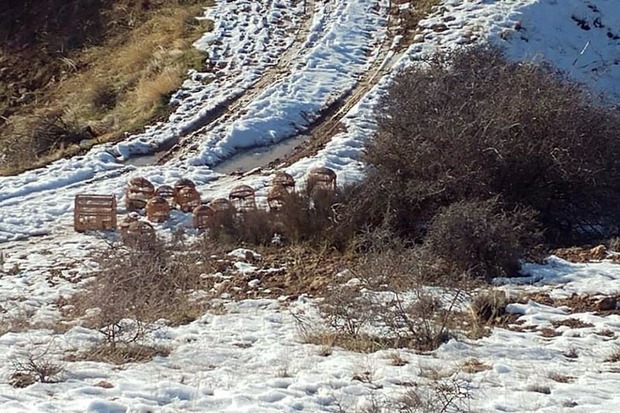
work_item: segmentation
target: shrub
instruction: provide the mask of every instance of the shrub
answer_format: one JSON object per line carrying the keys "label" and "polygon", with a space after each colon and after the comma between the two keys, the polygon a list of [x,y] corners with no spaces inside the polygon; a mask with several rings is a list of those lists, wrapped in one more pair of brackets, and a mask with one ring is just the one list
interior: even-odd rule
{"label": "shrub", "polygon": [[288,194],[283,201],[283,205],[278,211],[268,211],[260,209],[239,214],[229,213],[222,213],[209,223],[208,228],[209,236],[219,241],[237,243],[241,242],[257,245],[269,245],[276,234],[280,235],[284,241],[291,243],[303,242],[337,244],[345,237],[344,233],[336,231],[335,221],[336,207],[342,200],[343,195],[339,192],[334,193],[329,191],[316,191],[312,196],[295,193]]}
{"label": "shrub", "polygon": [[377,225],[386,220],[395,231],[414,239],[423,238],[438,209],[465,200],[486,200],[500,195],[503,210],[510,211],[525,207],[538,213],[537,219],[544,227],[546,240],[555,244],[582,242],[619,233],[620,211],[616,206],[620,200],[620,113],[593,103],[581,87],[566,80],[562,74],[545,65],[509,62],[497,49],[487,46],[477,46],[456,51],[449,55],[433,57],[423,64],[406,70],[399,74],[379,105],[377,136],[367,144],[365,159],[370,168],[351,210],[363,214],[363,221]]}
{"label": "shrub", "polygon": [[460,201],[440,210],[431,221],[425,241],[432,254],[454,265],[459,271],[489,279],[499,276],[514,275],[519,267],[518,261],[524,254],[527,247],[533,248],[536,244],[538,232],[533,224],[533,212],[526,210],[520,210],[509,213],[500,209],[496,199],[485,201]]}
{"label": "shrub", "polygon": [[90,128],[80,126],[76,120],[68,119],[62,112],[53,112],[48,114],[41,116],[35,124],[32,133],[32,138],[39,147],[37,155],[40,155],[63,146],[73,144],[79,144],[81,140],[92,138],[93,134]]}
{"label": "shrub", "polygon": [[113,85],[101,82],[98,82],[93,86],[89,92],[90,94],[89,99],[92,106],[95,110],[100,110],[104,111],[112,109],[117,104],[119,96]]}
{"label": "shrub", "polygon": [[104,344],[112,348],[122,347],[127,348],[139,343],[153,328],[151,323],[160,319],[166,319],[172,324],[192,321],[190,317],[201,304],[192,302],[189,298],[189,293],[202,286],[200,274],[210,271],[209,264],[204,255],[198,256],[199,252],[186,251],[174,245],[156,241],[147,244],[143,244],[138,248],[127,248],[114,245],[95,258],[99,266],[98,274],[89,285],[84,293],[78,294],[72,298],[78,310],[78,315],[86,314],[86,325],[101,332]]}
{"label": "shrub", "polygon": [[55,383],[63,381],[63,375],[65,368],[63,363],[58,360],[58,356],[51,355],[49,345],[44,347],[28,347],[25,352],[13,361],[13,365],[14,371],[11,375],[9,383],[14,387],[21,388],[26,387],[36,382],[45,383]]}

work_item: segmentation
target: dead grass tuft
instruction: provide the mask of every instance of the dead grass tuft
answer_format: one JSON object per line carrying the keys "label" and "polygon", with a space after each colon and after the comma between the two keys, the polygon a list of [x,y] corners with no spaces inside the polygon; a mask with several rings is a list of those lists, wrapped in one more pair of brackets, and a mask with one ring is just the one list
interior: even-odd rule
{"label": "dead grass tuft", "polygon": [[605,362],[611,362],[613,363],[620,362],[620,348],[616,348],[609,354],[605,360]]}
{"label": "dead grass tuft", "polygon": [[551,394],[551,390],[550,386],[543,384],[531,384],[526,387],[527,391],[539,393],[544,394]]}
{"label": "dead grass tuft", "polygon": [[570,383],[574,381],[576,377],[572,376],[565,375],[555,372],[554,373],[550,373],[548,376],[550,379],[560,383]]}
{"label": "dead grass tuft", "polygon": [[77,356],[77,360],[99,361],[111,364],[120,365],[133,362],[137,363],[151,361],[155,356],[167,357],[170,353],[171,349],[167,347],[142,345],[138,344],[131,344],[112,347],[105,345],[95,346],[81,353]]}
{"label": "dead grass tuft", "polygon": [[492,367],[484,363],[477,359],[471,359],[467,361],[461,366],[461,370],[466,373],[474,374],[477,373],[484,371],[490,370]]}

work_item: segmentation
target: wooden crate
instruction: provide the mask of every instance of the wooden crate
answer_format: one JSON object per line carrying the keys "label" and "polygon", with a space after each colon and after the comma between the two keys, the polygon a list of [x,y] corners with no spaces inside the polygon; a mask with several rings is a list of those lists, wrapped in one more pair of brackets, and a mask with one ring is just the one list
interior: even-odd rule
{"label": "wooden crate", "polygon": [[103,195],[81,194],[75,196],[74,211],[74,227],[75,231],[80,232],[91,230],[116,230],[117,224],[117,208],[116,197],[113,195]]}

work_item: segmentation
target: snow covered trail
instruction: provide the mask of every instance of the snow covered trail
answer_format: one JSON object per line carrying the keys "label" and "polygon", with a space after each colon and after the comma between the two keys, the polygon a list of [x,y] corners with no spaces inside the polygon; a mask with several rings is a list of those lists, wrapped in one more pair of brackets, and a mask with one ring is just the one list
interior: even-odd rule
{"label": "snow covered trail", "polygon": [[[205,36],[205,43],[215,44],[215,49],[210,51],[215,66],[221,66],[222,80],[217,79],[205,85],[189,82],[196,91],[188,94],[187,87],[176,95],[182,105],[168,123],[161,124],[114,146],[97,147],[84,156],[56,162],[48,167],[0,179],[0,241],[49,232],[52,224],[59,218],[66,220],[72,210],[71,201],[74,194],[98,191],[120,194],[122,190],[121,179],[107,180],[107,176],[143,175],[148,178],[154,175],[185,176],[203,183],[215,177],[209,168],[171,162],[157,169],[127,167],[120,162],[133,154],[149,152],[166,142],[182,128],[205,116],[205,108],[220,95],[239,97],[238,87],[248,90],[256,86],[256,92],[252,92],[236,108],[247,124],[273,126],[267,138],[274,140],[272,134],[281,139],[291,134],[291,124],[302,122],[303,116],[312,116],[331,99],[351,89],[376,56],[375,48],[383,36],[388,3],[369,0],[358,0],[349,3],[339,0],[316,3],[309,0],[307,7],[313,7],[311,26],[299,26],[299,16],[304,14],[304,2],[289,0],[266,1],[260,2],[221,2],[212,14],[216,21],[216,31]],[[230,152],[249,144],[234,139],[219,147],[216,152]],[[234,117],[225,117],[219,125],[222,131],[234,123]],[[208,145],[203,145],[203,151],[212,151]],[[196,106],[197,99],[205,104]],[[283,58],[283,63],[278,65],[277,60]],[[275,75],[268,70],[274,67]]]}
{"label": "snow covered trail", "polygon": [[363,74],[368,71],[375,62],[386,34],[388,2],[380,1],[356,0],[352,1],[336,0],[316,4],[312,26],[307,40],[291,59],[292,65],[286,77],[276,80],[264,89],[238,113],[209,125],[192,136],[196,141],[191,154],[183,153],[179,155],[191,165],[215,165],[242,149],[273,144],[296,135],[304,130],[326,110],[353,89]]}

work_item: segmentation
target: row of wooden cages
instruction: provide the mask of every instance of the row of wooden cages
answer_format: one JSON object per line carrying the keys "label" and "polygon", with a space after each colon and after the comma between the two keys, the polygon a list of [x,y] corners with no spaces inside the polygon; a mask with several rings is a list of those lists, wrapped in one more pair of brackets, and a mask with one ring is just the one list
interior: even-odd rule
{"label": "row of wooden cages", "polygon": [[[174,186],[162,185],[156,189],[150,181],[141,177],[131,178],[125,188],[125,204],[128,211],[145,210],[147,219],[152,222],[164,222],[170,218],[170,210],[175,209],[191,214],[194,228],[205,229],[212,220],[225,213],[244,213],[257,209],[254,189],[247,185],[238,185],[231,190],[228,198],[217,198],[204,205],[193,181],[184,178],[177,181]],[[117,230],[117,208],[115,195],[79,195],[75,196],[74,215],[74,229],[79,232],[90,230]],[[278,172],[273,179],[267,198],[269,209],[275,212],[282,207],[288,195],[295,192],[296,183],[292,176],[284,172]],[[139,220],[139,214],[130,214],[118,225],[123,241],[154,237],[155,231],[149,223]],[[322,167],[310,169],[307,178],[307,189],[311,192],[318,189],[332,191],[336,191],[336,174],[332,169]]]}

